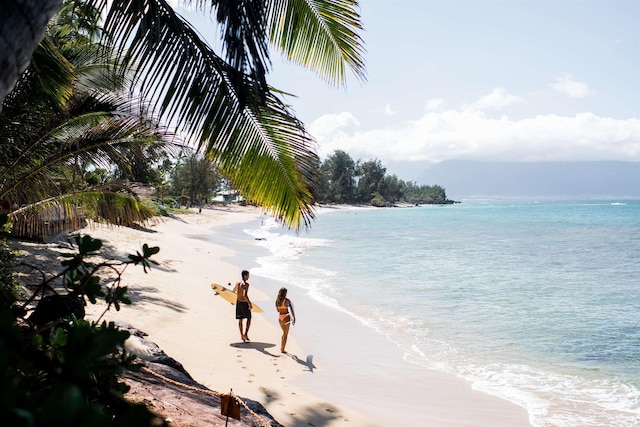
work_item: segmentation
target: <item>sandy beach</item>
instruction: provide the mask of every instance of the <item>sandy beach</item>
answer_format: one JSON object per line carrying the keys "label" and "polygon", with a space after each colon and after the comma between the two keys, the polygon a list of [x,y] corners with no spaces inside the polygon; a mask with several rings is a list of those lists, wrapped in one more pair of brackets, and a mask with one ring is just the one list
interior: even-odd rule
{"label": "sandy beach", "polygon": [[[211,282],[225,285],[239,281],[241,269],[251,269],[251,258],[241,265],[242,254],[238,252],[252,244],[250,237],[238,235],[238,245],[222,246],[216,243],[216,228],[260,220],[261,212],[258,208],[221,207],[163,219],[144,230],[102,227],[86,228],[81,232],[102,239],[109,252],[121,258],[140,249],[143,243],[161,247],[154,259],[160,264],[145,274],[141,268],[128,267],[123,280],[129,288],[133,303],[120,311],[110,310],[104,318],[126,323],[146,333],[169,356],[179,361],[195,380],[212,390],[224,393],[232,390],[236,395],[261,402],[271,415],[284,426],[529,426],[527,411],[517,405],[472,389],[470,384],[453,376],[421,368],[403,361],[393,345],[346,314],[334,311],[301,294],[295,297],[298,323],[290,332],[286,355],[279,352],[280,333],[274,301],[279,284],[251,276],[250,299],[264,309],[264,313],[254,314],[249,336],[252,342],[244,343],[239,334],[234,307],[211,289]],[[101,316],[104,306],[90,306],[87,314],[93,318]]]}

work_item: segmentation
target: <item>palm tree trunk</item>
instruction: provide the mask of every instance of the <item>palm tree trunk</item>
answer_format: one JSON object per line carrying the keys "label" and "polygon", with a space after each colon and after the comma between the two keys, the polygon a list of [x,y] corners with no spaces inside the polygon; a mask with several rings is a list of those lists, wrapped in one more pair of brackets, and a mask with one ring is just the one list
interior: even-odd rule
{"label": "palm tree trunk", "polygon": [[29,64],[34,50],[43,37],[46,26],[51,17],[61,8],[62,0],[1,0],[0,5],[0,108],[6,96],[12,89],[19,77]]}

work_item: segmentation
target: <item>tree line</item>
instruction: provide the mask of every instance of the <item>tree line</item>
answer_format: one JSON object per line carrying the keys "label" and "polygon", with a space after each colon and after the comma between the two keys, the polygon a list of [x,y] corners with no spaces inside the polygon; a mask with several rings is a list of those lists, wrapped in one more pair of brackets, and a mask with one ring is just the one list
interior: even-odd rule
{"label": "tree line", "polygon": [[[388,174],[380,159],[354,161],[349,154],[341,150],[337,150],[323,161],[319,162],[315,171],[318,177],[315,199],[319,204],[327,203],[371,205],[381,207],[394,205],[399,203],[416,204],[450,204],[455,202],[448,199],[444,188],[439,185],[419,185],[415,182],[402,180],[394,174]],[[135,173],[125,174],[119,169],[119,176],[149,185],[155,189],[157,201],[162,204],[182,203],[193,205],[210,202],[218,190],[234,190],[233,185],[215,166],[212,162],[196,153],[188,153],[172,159],[164,152],[161,158],[156,157],[155,165],[151,163],[137,169]]]}
{"label": "tree line", "polygon": [[394,175],[389,175],[380,160],[376,159],[364,161],[354,161],[349,154],[341,150],[335,150],[320,166],[320,179],[318,195],[319,202],[325,203],[363,204],[377,206],[390,206],[398,203],[421,204],[449,204],[454,202],[447,198],[445,189],[438,185],[418,185],[414,182],[406,182]]}

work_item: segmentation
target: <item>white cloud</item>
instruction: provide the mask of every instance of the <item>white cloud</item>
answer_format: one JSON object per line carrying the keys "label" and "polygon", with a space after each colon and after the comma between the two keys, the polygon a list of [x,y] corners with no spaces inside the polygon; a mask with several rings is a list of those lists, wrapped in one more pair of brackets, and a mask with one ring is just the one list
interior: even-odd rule
{"label": "white cloud", "polygon": [[386,115],[391,116],[393,116],[397,113],[392,109],[390,104],[387,104],[384,111]]}
{"label": "white cloud", "polygon": [[316,138],[319,143],[319,154],[322,159],[339,148],[348,151],[348,149],[340,148],[342,143],[347,141],[356,134],[360,126],[359,122],[354,115],[348,112],[341,112],[343,113],[325,115],[312,122],[308,127],[308,131]]}
{"label": "white cloud", "polygon": [[583,82],[575,81],[573,76],[570,74],[565,74],[560,76],[555,79],[555,82],[550,85],[552,89],[559,93],[567,95],[574,98],[583,98],[593,94],[593,91],[589,88],[587,84]]}
{"label": "white cloud", "polygon": [[501,88],[495,88],[492,92],[487,95],[480,97],[472,106],[473,108],[482,110],[483,109],[494,108],[499,109],[523,101],[521,97],[509,94],[505,89]]}
{"label": "white cloud", "polygon": [[425,111],[433,111],[437,110],[444,105],[444,100],[441,98],[435,98],[428,100],[426,105],[425,107]]}
{"label": "white cloud", "polygon": [[460,110],[448,110],[441,112],[428,112],[415,121],[406,122],[403,127],[396,129],[380,129],[362,130],[355,116],[349,113],[321,117],[310,125],[310,132],[318,140],[321,159],[338,149],[348,152],[355,158],[378,158],[382,160],[408,160],[439,161],[453,159],[508,161],[572,161],[607,160],[640,161],[640,118],[618,119],[597,116],[591,113],[584,113],[573,116],[560,116],[551,114],[516,120],[503,116],[499,118],[489,118],[482,111]]}

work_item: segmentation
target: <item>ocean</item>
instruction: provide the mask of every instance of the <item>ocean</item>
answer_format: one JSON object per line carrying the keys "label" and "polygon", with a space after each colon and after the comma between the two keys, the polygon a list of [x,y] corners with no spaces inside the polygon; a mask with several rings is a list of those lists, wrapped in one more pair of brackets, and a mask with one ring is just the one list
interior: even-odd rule
{"label": "ocean", "polygon": [[460,376],[473,384],[473,388],[504,398],[526,408],[533,426],[640,426],[640,200],[537,201],[469,200],[455,205],[376,209],[350,208],[322,208],[310,229],[296,235],[268,219],[245,226],[243,232],[252,237],[257,247],[252,273],[281,283],[293,293],[304,293],[321,304],[349,314],[400,348],[406,362]]}

